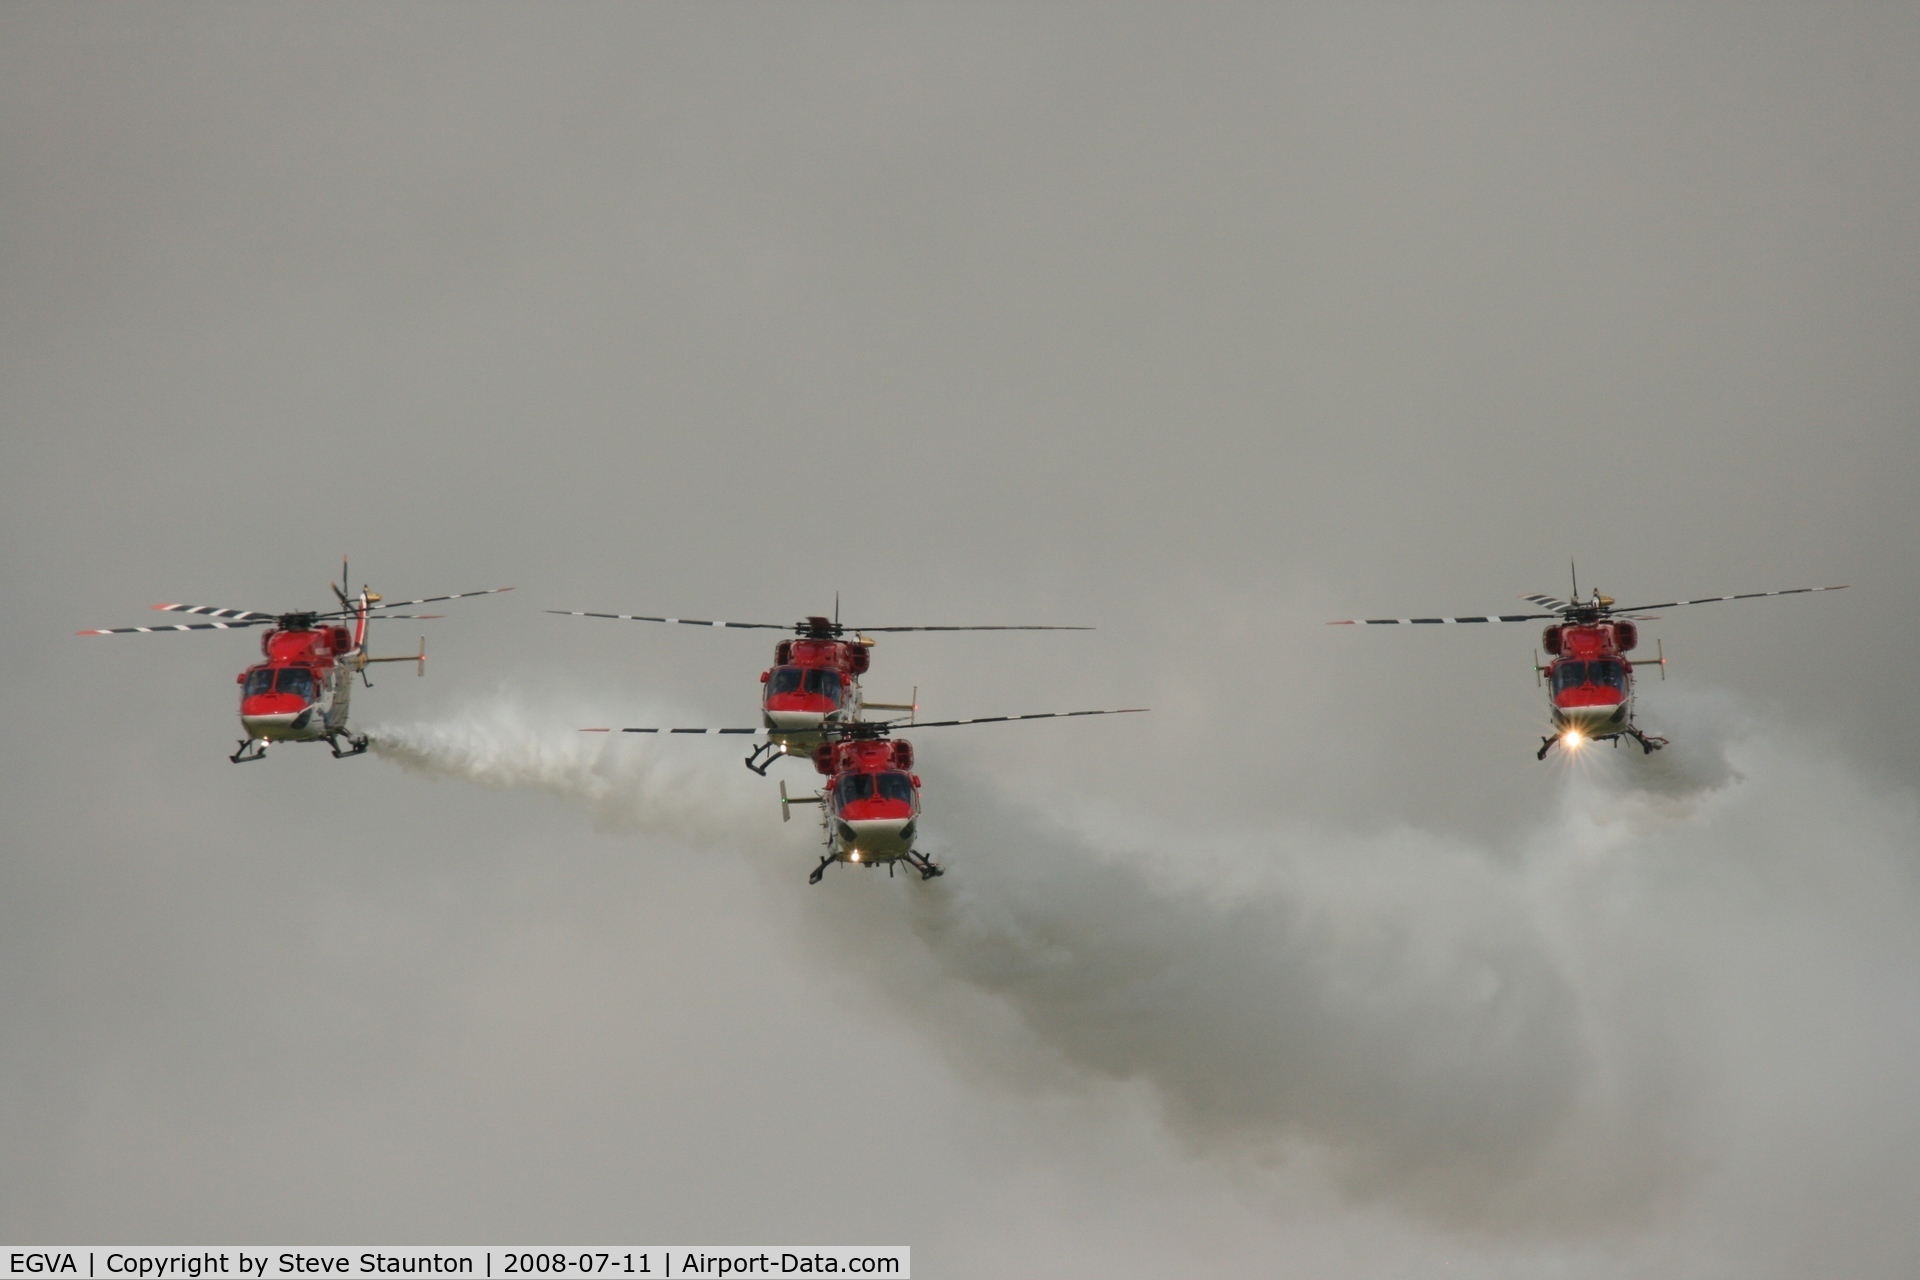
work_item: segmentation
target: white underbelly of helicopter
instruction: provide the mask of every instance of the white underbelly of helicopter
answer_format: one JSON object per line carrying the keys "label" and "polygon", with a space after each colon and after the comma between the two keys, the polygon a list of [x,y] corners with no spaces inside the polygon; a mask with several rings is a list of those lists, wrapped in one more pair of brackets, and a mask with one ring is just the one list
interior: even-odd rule
{"label": "white underbelly of helicopter", "polygon": [[297,712],[242,717],[242,725],[250,738],[272,741],[303,741],[324,738],[333,730],[328,722],[324,708],[314,705]]}
{"label": "white underbelly of helicopter", "polygon": [[810,756],[823,741],[821,730],[824,723],[845,718],[837,713],[831,715],[819,712],[786,710],[772,711],[762,709],[768,741],[784,748],[784,753],[805,758]]}
{"label": "white underbelly of helicopter", "polygon": [[914,820],[910,818],[852,821],[836,819],[834,829],[836,853],[847,861],[866,862],[890,861],[904,856],[912,850]]}
{"label": "white underbelly of helicopter", "polygon": [[1622,702],[1609,706],[1596,706],[1567,708],[1553,707],[1552,714],[1554,725],[1563,732],[1576,731],[1590,738],[1602,737],[1623,732],[1630,724],[1628,703]]}

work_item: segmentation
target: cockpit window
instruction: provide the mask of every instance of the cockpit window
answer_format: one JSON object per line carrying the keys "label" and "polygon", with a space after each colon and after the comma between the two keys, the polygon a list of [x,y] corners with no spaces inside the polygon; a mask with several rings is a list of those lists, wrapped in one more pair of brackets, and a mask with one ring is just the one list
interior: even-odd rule
{"label": "cockpit window", "polygon": [[842,687],[840,674],[836,669],[793,666],[781,666],[773,669],[768,678],[767,693],[773,695],[804,693],[827,698],[837,708],[842,702]]}
{"label": "cockpit window", "polygon": [[910,778],[906,773],[889,771],[878,774],[876,780],[879,799],[908,803],[912,802],[913,796]]}
{"label": "cockpit window", "polygon": [[1557,694],[1585,685],[1608,687],[1618,690],[1625,690],[1626,670],[1624,664],[1615,658],[1589,661],[1563,661],[1554,671],[1552,679],[1552,691]]}
{"label": "cockpit window", "polygon": [[1590,684],[1598,686],[1604,685],[1616,689],[1623,689],[1625,674],[1622,664],[1615,660],[1601,660],[1588,663],[1587,679]]}
{"label": "cockpit window", "polygon": [[874,778],[872,774],[854,773],[842,776],[836,787],[836,804],[842,806],[850,802],[872,799],[874,790]]}
{"label": "cockpit window", "polygon": [[1552,690],[1557,694],[1582,685],[1586,678],[1587,663],[1578,661],[1564,661],[1555,668],[1552,677]]}
{"label": "cockpit window", "polygon": [[244,685],[244,696],[252,697],[276,693],[296,696],[309,703],[315,699],[317,687],[312,672],[304,668],[282,668],[262,667],[249,672]]}
{"label": "cockpit window", "polygon": [[805,692],[826,697],[838,706],[842,690],[840,675],[835,669],[815,668],[806,671]]}

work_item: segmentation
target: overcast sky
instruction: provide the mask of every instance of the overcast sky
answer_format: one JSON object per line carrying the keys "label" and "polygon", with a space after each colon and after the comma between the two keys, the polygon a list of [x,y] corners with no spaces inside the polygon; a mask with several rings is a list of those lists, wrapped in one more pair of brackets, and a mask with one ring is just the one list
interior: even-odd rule
{"label": "overcast sky", "polygon": [[[922,1275],[1263,1275],[1910,1276],[1920,1269],[1920,761],[1910,657],[1920,523],[1920,13],[1898,5],[65,6],[0,10],[0,513],[8,727],[0,758],[0,1237],[39,1241],[910,1243]],[[807,887],[814,831],[718,743],[581,743],[580,723],[752,723],[768,636],[552,617],[549,607],[781,622],[834,605],[853,623],[1077,623],[1093,633],[883,637],[866,689],[947,716],[1148,704],[1151,717],[922,733],[926,844],[954,869],[934,885],[843,869]],[[324,603],[340,557],[389,598],[515,584],[517,591],[374,629],[377,653],[429,642],[431,676],[389,666],[353,710],[409,750],[336,762],[313,746],[229,766],[251,633],[74,638],[76,629],[148,623],[158,599],[278,611]],[[1578,576],[1626,603],[1847,582],[1847,592],[1672,610],[1643,628],[1672,666],[1640,689],[1638,718],[1670,751],[1539,763],[1534,628],[1328,629],[1328,618],[1511,611],[1524,592],[1564,593]]]}

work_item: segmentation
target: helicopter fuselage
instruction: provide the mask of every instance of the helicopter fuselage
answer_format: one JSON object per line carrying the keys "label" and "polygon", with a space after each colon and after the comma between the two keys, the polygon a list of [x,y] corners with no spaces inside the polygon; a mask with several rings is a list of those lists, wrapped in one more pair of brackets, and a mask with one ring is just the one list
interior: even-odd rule
{"label": "helicopter fuselage", "polygon": [[775,648],[774,665],[762,673],[763,692],[762,701],[763,723],[771,740],[783,753],[808,758],[823,744],[821,731],[824,725],[858,718],[862,698],[857,678],[870,667],[869,645],[827,637],[802,637],[780,641]]}
{"label": "helicopter fuselage", "polygon": [[1632,729],[1632,662],[1624,655],[1638,644],[1637,628],[1632,622],[1611,620],[1587,622],[1576,621],[1548,627],[1543,635],[1543,645],[1553,660],[1543,669],[1553,725],[1558,734],[1577,734],[1586,739],[1606,740]]}
{"label": "helicopter fuselage", "polygon": [[914,757],[911,743],[901,739],[825,742],[813,754],[816,769],[829,778],[821,800],[830,860],[869,866],[905,859],[924,866],[913,854],[920,806],[920,779],[911,772]]}
{"label": "helicopter fuselage", "polygon": [[242,687],[239,712],[242,725],[249,738],[263,742],[324,740],[346,731],[354,666],[351,662],[361,650],[345,626],[317,626],[309,628],[278,628],[262,636],[264,663],[248,668],[235,678]]}

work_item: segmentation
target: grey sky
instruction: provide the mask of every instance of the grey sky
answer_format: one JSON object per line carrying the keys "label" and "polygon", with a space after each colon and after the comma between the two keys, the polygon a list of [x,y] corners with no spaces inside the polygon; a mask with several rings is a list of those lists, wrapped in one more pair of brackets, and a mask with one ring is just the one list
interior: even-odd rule
{"label": "grey sky", "polygon": [[[1313,1276],[1400,1273],[1797,1274],[1845,1221],[1851,1274],[1912,1274],[1920,1025],[1912,680],[1920,299],[1920,18],[1903,6],[1229,6],[75,7],[17,4],[0,13],[0,494],[9,648],[0,903],[0,1236],[43,1239],[800,1239],[911,1242],[925,1274],[1153,1274],[1176,1259]],[[228,767],[248,636],[72,637],[170,599],[276,610],[320,602],[339,554],[389,596],[516,583],[517,592],[375,631],[387,653],[429,628],[430,678],[388,673],[356,698],[356,720],[462,733],[442,771],[484,774],[472,751],[551,741],[581,715],[746,723],[766,639],[552,617],[546,607],[779,620],[842,603],[853,621],[1087,623],[1091,635],[886,637],[866,686],[947,716],[1147,703],[1152,720],[960,730],[916,740],[948,897],[841,874],[807,890],[807,835],[720,746],[501,766],[496,790],[301,748]],[[1673,678],[1642,688],[1641,723],[1676,739],[1669,761],[1538,765],[1532,628],[1355,632],[1327,618],[1505,611],[1522,591],[1565,591],[1568,560],[1622,601],[1849,582],[1839,594],[1674,611],[1656,624]],[[1039,935],[1077,959],[1063,979],[1027,966]],[[1484,1021],[1462,1010],[1483,978],[1515,996]],[[1144,1005],[1123,976],[1142,966],[1166,980]]]}

